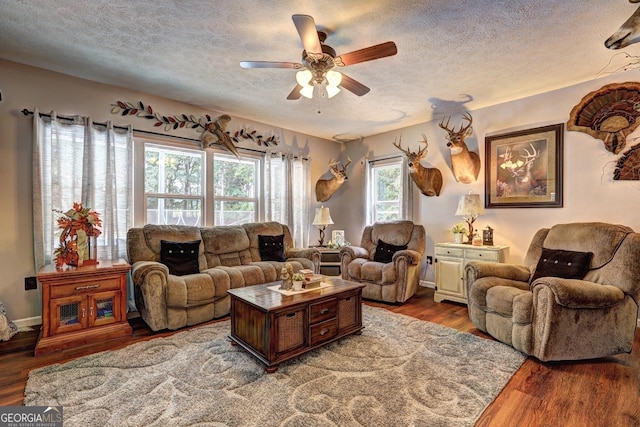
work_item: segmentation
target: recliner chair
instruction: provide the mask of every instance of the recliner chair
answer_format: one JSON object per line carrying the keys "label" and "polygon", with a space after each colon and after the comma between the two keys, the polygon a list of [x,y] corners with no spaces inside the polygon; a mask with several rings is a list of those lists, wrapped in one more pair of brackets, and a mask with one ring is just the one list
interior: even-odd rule
{"label": "recliner chair", "polygon": [[402,303],[415,294],[419,282],[421,269],[421,260],[425,249],[426,239],[425,228],[410,221],[389,221],[376,223],[364,228],[360,246],[345,246],[340,249],[341,273],[342,279],[364,283],[363,298],[393,303]]}
{"label": "recliner chair", "polygon": [[525,257],[524,265],[499,264],[473,260],[465,266],[469,316],[475,326],[498,340],[542,361],[590,359],[631,351],[636,330],[640,297],[640,234],[625,226],[597,222],[561,224],[540,230],[535,234]]}

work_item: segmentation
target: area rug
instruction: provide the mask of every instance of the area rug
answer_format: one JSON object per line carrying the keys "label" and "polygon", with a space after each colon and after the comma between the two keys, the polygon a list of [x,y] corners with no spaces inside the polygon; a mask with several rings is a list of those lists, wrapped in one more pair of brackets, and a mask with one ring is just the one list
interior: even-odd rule
{"label": "area rug", "polygon": [[30,371],[25,391],[25,405],[63,406],[64,426],[305,426],[471,426],[506,384],[525,359],[524,355],[503,344],[428,322],[363,305],[364,333],[347,337],[284,363],[272,374],[266,374],[263,365],[240,347],[231,345],[228,338],[230,322],[222,322],[135,344],[119,350],[104,352]]}

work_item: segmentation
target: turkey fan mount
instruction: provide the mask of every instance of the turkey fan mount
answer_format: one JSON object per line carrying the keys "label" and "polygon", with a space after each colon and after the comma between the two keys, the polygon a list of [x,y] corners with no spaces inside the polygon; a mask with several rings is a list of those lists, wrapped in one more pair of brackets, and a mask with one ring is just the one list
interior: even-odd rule
{"label": "turkey fan mount", "polygon": [[588,94],[572,109],[567,126],[568,130],[583,132],[603,141],[606,149],[616,155],[623,150],[626,144],[626,136],[633,132],[640,124],[638,120],[640,116],[640,83],[628,82],[607,85],[598,90]]}

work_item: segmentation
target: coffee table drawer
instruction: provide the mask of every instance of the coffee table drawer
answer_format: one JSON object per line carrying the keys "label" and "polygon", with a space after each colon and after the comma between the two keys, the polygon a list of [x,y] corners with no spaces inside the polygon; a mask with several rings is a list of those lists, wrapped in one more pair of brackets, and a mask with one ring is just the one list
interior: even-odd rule
{"label": "coffee table drawer", "polygon": [[338,319],[335,318],[313,325],[310,328],[310,344],[312,346],[333,338],[337,335],[338,327],[337,320]]}
{"label": "coffee table drawer", "polygon": [[304,335],[304,328],[306,309],[302,309],[297,311],[287,313],[276,316],[276,324],[278,337],[276,343],[276,352],[279,353],[285,352],[304,346],[305,342]]}
{"label": "coffee table drawer", "polygon": [[310,324],[313,324],[336,317],[337,313],[337,298],[333,298],[328,300],[310,305]]}

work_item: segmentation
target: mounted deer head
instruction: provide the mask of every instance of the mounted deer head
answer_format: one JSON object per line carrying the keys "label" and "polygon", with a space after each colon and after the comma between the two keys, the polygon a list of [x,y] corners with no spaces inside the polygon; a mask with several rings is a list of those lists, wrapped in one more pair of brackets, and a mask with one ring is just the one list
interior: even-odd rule
{"label": "mounted deer head", "polygon": [[467,121],[467,125],[461,124],[460,129],[456,131],[455,128],[448,128],[450,117],[447,119],[447,123],[444,125],[444,117],[438,126],[447,131],[447,137],[448,141],[447,145],[450,149],[452,169],[456,181],[468,184],[476,181],[480,170],[480,158],[477,153],[469,151],[465,142],[465,138],[471,135],[473,131],[471,126],[472,122],[472,117],[468,112],[464,112],[463,119]]}
{"label": "mounted deer head", "polygon": [[[619,49],[640,41],[640,6],[608,39],[604,43],[607,48],[612,49]],[[640,0],[629,0],[630,3],[640,3]]]}
{"label": "mounted deer head", "polygon": [[[347,156],[347,162],[343,165],[339,162],[335,162],[332,158],[329,163],[330,171],[333,176],[331,179],[320,179],[317,181],[315,189],[316,193],[316,198],[318,202],[323,202],[328,201],[348,177],[346,170],[347,166],[353,161]],[[339,168],[338,165],[342,165]]]}
{"label": "mounted deer head", "polygon": [[401,145],[401,136],[399,143],[394,140],[393,145],[405,154],[407,160],[411,178],[423,194],[430,197],[435,196],[439,196],[443,181],[441,172],[436,168],[426,168],[422,166],[420,162],[427,154],[428,142],[426,137],[423,133],[423,142],[426,146],[416,152],[411,152],[409,148],[403,149]]}

